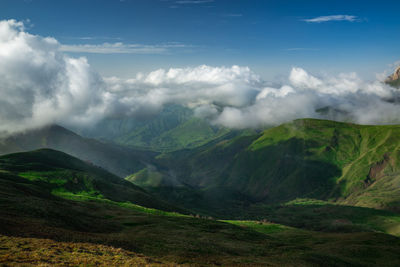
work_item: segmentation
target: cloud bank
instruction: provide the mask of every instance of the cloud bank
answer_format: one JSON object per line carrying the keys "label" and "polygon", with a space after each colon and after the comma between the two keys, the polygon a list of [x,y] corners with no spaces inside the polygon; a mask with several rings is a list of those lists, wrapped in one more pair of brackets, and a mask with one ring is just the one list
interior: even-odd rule
{"label": "cloud bank", "polygon": [[230,67],[213,67],[204,65],[191,68],[181,68],[161,69],[148,73],[139,73],[131,79],[121,79],[117,77],[103,78],[93,70],[85,58],[74,58],[62,53],[63,47],[56,39],[29,34],[25,31],[23,23],[12,20],[0,21],[0,133],[7,134],[40,127],[54,123],[76,126],[92,125],[105,118],[126,116],[139,117],[150,116],[159,113],[166,104],[179,104],[191,108],[197,116],[208,119],[211,123],[233,128],[260,127],[268,125],[275,125],[298,118],[310,117],[352,121],[358,123],[369,124],[400,123],[400,107],[395,100],[399,98],[398,90],[390,87],[379,81],[369,82],[363,81],[354,73],[331,76],[317,77],[300,68],[293,68],[286,84],[272,88],[256,74],[247,67],[234,66]]}

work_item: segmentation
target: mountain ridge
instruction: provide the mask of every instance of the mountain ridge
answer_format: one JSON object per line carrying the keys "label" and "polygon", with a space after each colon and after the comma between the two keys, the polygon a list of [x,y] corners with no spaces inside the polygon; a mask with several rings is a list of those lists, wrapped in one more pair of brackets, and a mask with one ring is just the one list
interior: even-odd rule
{"label": "mountain ridge", "polygon": [[[110,173],[106,170],[62,152],[50,149],[41,149],[33,151],[9,154],[0,156],[0,169],[4,174],[7,173],[13,175],[43,184],[44,188],[51,194],[57,196],[64,196],[79,197],[80,195],[90,198],[103,198],[118,202],[129,202],[151,208],[156,208],[164,210],[174,210],[172,206],[158,199],[151,195],[143,189],[128,182],[121,178]],[[175,208],[177,210],[183,210]]]}
{"label": "mountain ridge", "polygon": [[48,148],[61,151],[104,168],[113,173],[123,177],[144,167],[157,153],[149,151],[137,150],[99,141],[94,139],[85,138],[59,125],[51,125],[42,128],[21,133],[6,137],[0,140],[0,155],[18,152],[24,152],[44,148]]}
{"label": "mountain ridge", "polygon": [[[207,198],[221,196],[208,205],[210,209],[220,202],[232,201],[239,206],[243,203],[280,203],[300,198],[312,198],[330,201],[337,203],[392,210],[397,212],[400,202],[400,167],[397,160],[400,156],[400,125],[372,126],[313,119],[301,119],[266,130],[259,134],[238,137],[220,142],[212,146],[200,148],[188,152],[180,151],[159,156],[158,161],[161,176],[168,180],[168,173],[162,171],[168,169],[174,173],[181,184],[186,185],[185,190],[193,190]],[[164,196],[168,194],[168,189],[151,185],[151,176],[146,182],[146,177],[141,176],[139,181],[148,183],[146,187],[153,192],[161,191]],[[135,182],[135,177],[131,175],[128,179]],[[174,191],[183,189],[181,188],[170,189]],[[195,205],[200,205],[198,199]]]}

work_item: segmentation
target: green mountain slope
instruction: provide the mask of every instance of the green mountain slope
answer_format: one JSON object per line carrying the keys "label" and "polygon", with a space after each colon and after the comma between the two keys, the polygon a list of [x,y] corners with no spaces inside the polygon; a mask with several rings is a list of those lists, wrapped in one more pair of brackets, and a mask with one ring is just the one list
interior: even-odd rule
{"label": "green mountain slope", "polygon": [[[210,218],[200,218],[141,207],[124,201],[127,191],[148,200],[144,191],[100,169],[60,152],[49,150],[41,150],[27,153],[19,153],[0,157],[0,264],[9,265],[95,265],[100,264],[127,265],[173,266],[177,265],[224,266],[324,266],[328,265],[337,266],[398,266],[400,259],[400,239],[383,233],[360,230],[353,233],[328,233],[302,230],[270,222],[252,221],[217,221]],[[105,192],[101,186],[104,182],[110,189]]]}
{"label": "green mountain slope", "polygon": [[80,197],[98,199],[107,199],[119,202],[129,202],[148,207],[172,211],[173,207],[155,198],[142,189],[110,173],[105,170],[58,151],[46,149],[29,152],[11,154],[0,156],[0,170],[3,175],[14,177],[19,180],[23,178],[41,185],[45,189],[44,191],[56,196],[79,198]]}
{"label": "green mountain slope", "polygon": [[156,151],[173,151],[186,148],[194,148],[221,137],[229,133],[229,129],[210,125],[206,120],[194,117],[192,110],[178,105],[168,105],[160,113],[150,118],[136,119],[132,118],[106,119],[102,121],[91,129],[79,130],[82,135],[114,142],[118,144],[135,148],[146,149],[150,149]]}
{"label": "green mountain slope", "polygon": [[0,140],[0,155],[5,154],[28,151],[44,148],[48,148],[62,151],[73,156],[102,167],[113,173],[122,177],[144,168],[146,163],[149,162],[156,153],[130,149],[108,143],[100,142],[93,139],[84,138],[60,126],[53,125],[41,129],[29,131],[21,134],[17,134]]}
{"label": "green mountain slope", "polygon": [[[308,198],[324,200],[343,204],[399,211],[400,203],[400,126],[395,125],[383,126],[367,126],[312,119],[302,119],[266,130],[260,134],[240,136],[214,145],[201,147],[192,151],[182,151],[158,157],[158,172],[166,181],[172,173],[181,186],[172,188],[146,186],[151,190],[172,201],[178,202],[187,191],[195,192],[199,196],[192,207],[201,206],[206,210],[224,205],[240,207],[256,203],[284,203],[299,198]],[[140,183],[149,185],[145,178],[141,175]],[[129,180],[136,182],[135,176],[131,176]]]}

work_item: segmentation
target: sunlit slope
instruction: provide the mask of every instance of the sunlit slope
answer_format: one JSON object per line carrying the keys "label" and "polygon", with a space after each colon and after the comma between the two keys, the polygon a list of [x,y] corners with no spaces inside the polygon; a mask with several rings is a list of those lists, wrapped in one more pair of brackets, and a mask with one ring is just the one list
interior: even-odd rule
{"label": "sunlit slope", "polygon": [[254,202],[273,203],[289,201],[298,198],[309,198],[327,200],[354,205],[395,210],[399,210],[400,202],[400,126],[395,125],[383,126],[368,126],[313,119],[302,119],[266,130],[258,135],[243,136],[221,142],[216,145],[203,147],[191,152],[184,151],[160,157],[159,164],[164,167],[172,169],[181,183],[204,192],[207,196],[218,195]]}
{"label": "sunlit slope", "polygon": [[14,179],[20,180],[25,179],[37,183],[42,186],[42,193],[66,197],[80,196],[85,198],[94,199],[107,199],[120,202],[129,202],[147,207],[156,208],[166,210],[173,210],[171,206],[155,198],[139,187],[132,184],[110,173],[105,170],[58,151],[46,149],[36,151],[11,154],[0,156],[0,171],[3,178],[7,178],[10,182]]}

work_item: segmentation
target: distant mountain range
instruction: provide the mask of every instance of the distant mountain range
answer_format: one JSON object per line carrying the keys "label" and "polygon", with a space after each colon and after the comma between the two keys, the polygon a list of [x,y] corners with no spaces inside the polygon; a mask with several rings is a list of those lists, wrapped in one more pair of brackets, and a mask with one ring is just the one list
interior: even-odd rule
{"label": "distant mountain range", "polygon": [[64,152],[101,167],[119,176],[124,177],[145,167],[146,165],[157,153],[147,151],[135,150],[117,145],[83,137],[58,125],[54,125],[34,130],[0,139],[0,155],[5,154],[35,150],[43,148],[48,148]]}
{"label": "distant mountain range", "polygon": [[180,105],[168,105],[155,116],[139,119],[135,118],[105,119],[94,126],[84,129],[73,129],[82,135],[88,137],[103,140],[121,145],[139,149],[158,151],[173,151],[181,149],[188,149],[197,147],[224,136],[232,131],[223,127],[210,125],[208,121],[194,116],[193,111]]}

